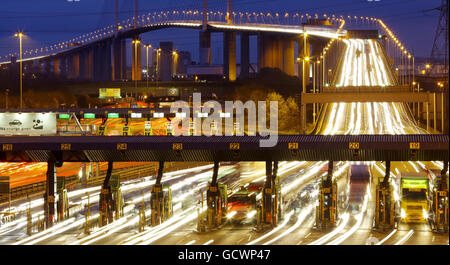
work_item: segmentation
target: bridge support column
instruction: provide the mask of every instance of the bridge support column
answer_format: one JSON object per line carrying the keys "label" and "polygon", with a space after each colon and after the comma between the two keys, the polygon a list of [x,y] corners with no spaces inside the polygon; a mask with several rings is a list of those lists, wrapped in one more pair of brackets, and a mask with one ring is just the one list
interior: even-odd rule
{"label": "bridge support column", "polygon": [[79,54],[74,54],[73,57],[73,79],[79,79],[80,77],[80,58]]}
{"label": "bridge support column", "polygon": [[119,80],[126,79],[126,40],[116,39],[113,42],[113,59],[112,63],[113,79],[115,80]]}
{"label": "bridge support column", "polygon": [[336,225],[337,213],[337,205],[336,201],[337,195],[337,186],[335,182],[334,184],[332,179],[333,175],[333,161],[329,161],[328,168],[328,174],[326,178],[322,178],[322,181],[319,187],[319,204],[316,210],[316,227],[321,228],[332,226]]}
{"label": "bridge support column", "polygon": [[242,33],[240,34],[241,42],[241,66],[240,70],[239,79],[244,79],[248,77],[249,75],[250,58],[249,39],[249,34],[247,33]]}
{"label": "bridge support column", "polygon": [[111,58],[111,43],[112,42],[108,41],[104,44],[103,51],[103,57],[104,57],[102,70],[102,81],[112,81],[112,74],[111,63],[112,65]]}
{"label": "bridge support column", "polygon": [[105,179],[102,186],[99,201],[99,225],[100,227],[112,222],[113,220],[113,203],[112,192],[110,184],[110,180],[113,168],[113,162],[109,161]]}
{"label": "bridge support column", "polygon": [[139,36],[137,36],[133,38],[132,43],[132,80],[136,80],[138,81],[142,80],[142,67],[141,50],[142,52],[141,45],[141,40]]}
{"label": "bridge support column", "polygon": [[281,50],[283,54],[282,59],[282,70],[287,74],[293,76],[295,75],[295,65],[294,44],[294,40],[289,38],[282,38],[281,41],[281,46],[282,46]]}
{"label": "bridge support column", "polygon": [[67,60],[67,78],[69,79],[73,79],[75,78],[74,69],[74,55],[68,55]]}
{"label": "bridge support column", "polygon": [[48,79],[49,78],[51,77],[51,61],[49,60],[45,60],[44,63],[44,71]]}
{"label": "bridge support column", "polygon": [[44,216],[46,227],[47,228],[51,227],[53,225],[55,212],[55,198],[54,194],[55,190],[56,165],[55,161],[47,161],[46,187],[46,190],[44,196]]}
{"label": "bridge support column", "polygon": [[68,57],[65,56],[61,57],[60,62],[60,76],[63,78],[67,78],[67,58]]}
{"label": "bridge support column", "polygon": [[55,58],[54,60],[53,58],[53,73],[55,77],[59,77],[60,75],[60,60],[59,58]]}
{"label": "bridge support column", "polygon": [[395,218],[394,209],[394,203],[392,195],[392,189],[389,184],[390,172],[390,161],[386,161],[386,165],[385,176],[382,182],[377,185],[376,190],[376,196],[375,229],[389,229],[394,227]]}
{"label": "bridge support column", "polygon": [[78,78],[81,79],[86,79],[87,75],[86,60],[86,52],[84,51],[80,51],[78,55],[79,61],[79,73]]}
{"label": "bridge support column", "polygon": [[201,65],[207,65],[211,64],[211,32],[207,31],[200,31],[199,38],[200,47],[199,48],[199,61]]}
{"label": "bridge support column", "polygon": [[224,68],[224,74],[226,77],[228,81],[235,81],[236,79],[236,33],[234,32],[224,32],[224,49],[223,47],[224,52],[223,54],[224,58],[223,61],[224,65],[223,70]]}
{"label": "bridge support column", "polygon": [[292,39],[285,37],[281,37],[260,33],[258,36],[258,68],[260,72],[262,68],[268,67],[269,68],[277,68],[289,75],[295,75],[295,69],[294,42]]}

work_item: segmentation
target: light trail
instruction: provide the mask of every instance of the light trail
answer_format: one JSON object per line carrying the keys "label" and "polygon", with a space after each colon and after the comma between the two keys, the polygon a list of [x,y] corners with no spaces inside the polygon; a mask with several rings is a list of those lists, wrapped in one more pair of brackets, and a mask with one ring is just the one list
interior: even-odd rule
{"label": "light trail", "polygon": [[246,244],[249,245],[253,245],[258,242],[268,237],[274,233],[278,231],[285,226],[288,222],[291,216],[292,216],[294,212],[293,210],[286,214],[286,215],[283,222],[269,232],[254,240]]}
{"label": "light trail", "polygon": [[365,194],[362,210],[355,216],[354,217],[357,221],[355,225],[348,231],[334,240],[328,243],[327,245],[338,245],[340,244],[349,237],[360,228],[363,219],[366,212],[370,194],[370,185],[368,185],[366,195]]}
{"label": "light trail", "polygon": [[333,237],[339,233],[344,229],[347,224],[349,220],[349,213],[344,213],[341,218],[339,226],[331,232],[323,236],[315,241],[308,244],[309,245],[321,245],[325,243]]}
{"label": "light trail", "polygon": [[213,243],[214,241],[215,240],[210,240],[206,242],[202,245],[209,245]]}
{"label": "light trail", "polygon": [[311,204],[305,209],[303,209],[297,217],[297,222],[292,226],[288,229],[279,235],[268,241],[263,244],[263,245],[267,245],[271,244],[276,241],[282,238],[291,233],[301,225],[309,214],[311,213],[314,208]]}
{"label": "light trail", "polygon": [[188,242],[184,245],[191,245],[195,243],[196,241],[197,240],[192,240]]}
{"label": "light trail", "polygon": [[397,231],[397,229],[394,229],[393,231],[382,240],[375,244],[377,245],[381,245],[394,235]]}
{"label": "light trail", "polygon": [[411,237],[414,232],[414,231],[412,228],[406,235],[393,245],[401,245],[405,242]]}

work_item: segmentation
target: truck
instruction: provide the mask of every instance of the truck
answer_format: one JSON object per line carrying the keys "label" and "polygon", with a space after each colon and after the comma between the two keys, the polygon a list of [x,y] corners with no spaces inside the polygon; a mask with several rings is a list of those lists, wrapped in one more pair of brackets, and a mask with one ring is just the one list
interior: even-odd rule
{"label": "truck", "polygon": [[349,210],[352,214],[356,214],[359,212],[364,200],[364,197],[367,191],[368,184],[370,183],[370,174],[366,165],[351,165],[351,173],[349,181],[349,187],[350,185],[349,193],[348,206]]}
{"label": "truck", "polygon": [[401,197],[400,208],[401,206],[400,213],[401,221],[407,223],[424,223],[428,221],[428,217],[429,207],[428,203],[429,189],[429,177],[426,172],[401,172],[400,187]]}
{"label": "truck", "polygon": [[240,223],[256,223],[257,213],[257,209],[261,203],[261,191],[264,186],[264,182],[256,182],[254,183],[250,183],[242,187],[237,191],[233,193],[228,197],[227,204],[227,220],[233,224]]}

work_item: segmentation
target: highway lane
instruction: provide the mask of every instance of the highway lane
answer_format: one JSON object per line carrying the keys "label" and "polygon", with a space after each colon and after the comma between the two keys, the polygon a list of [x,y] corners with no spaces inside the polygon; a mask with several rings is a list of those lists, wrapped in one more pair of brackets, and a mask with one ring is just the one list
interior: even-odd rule
{"label": "highway lane", "polygon": [[[69,192],[70,203],[76,205],[80,205],[79,209],[72,214],[72,216],[76,216],[80,214],[80,210],[84,211],[83,206],[87,204],[87,198],[86,193],[89,193],[91,197],[90,200],[91,206],[91,213],[95,214],[98,209],[97,201],[98,203],[98,196],[100,188],[99,186],[95,187],[91,187],[83,189],[80,189]],[[150,176],[134,180],[124,181],[121,186],[126,200],[127,200],[129,195],[133,195],[140,194],[141,189],[149,189],[154,182],[155,176]],[[212,165],[205,166],[171,172],[165,174],[165,179],[177,179],[187,173],[207,171],[211,171]],[[39,198],[30,202],[33,210],[33,220],[36,220],[38,214],[43,215],[42,207],[43,199]],[[26,219],[23,213],[21,217],[17,218],[16,223],[12,227],[15,225],[20,226],[24,230],[26,230]],[[16,209],[24,210],[28,208],[28,203],[16,205]],[[12,231],[14,236],[19,237],[24,236],[25,231],[21,233],[17,231]],[[5,227],[0,227],[0,231],[2,234]]]}

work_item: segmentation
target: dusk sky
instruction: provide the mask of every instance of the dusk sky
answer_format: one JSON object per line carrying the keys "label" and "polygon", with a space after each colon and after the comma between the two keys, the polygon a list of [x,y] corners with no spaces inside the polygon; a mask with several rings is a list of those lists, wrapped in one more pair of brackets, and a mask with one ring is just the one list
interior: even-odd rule
{"label": "dusk sky", "polygon": [[[112,23],[114,18],[114,0],[72,0],[1,0],[0,14],[0,62],[9,53],[18,51],[18,40],[12,36],[16,31],[23,30],[27,37],[24,41],[24,49],[31,48],[38,48],[67,40]],[[233,0],[234,11],[287,12],[366,16],[381,17],[405,45],[417,57],[426,57],[430,55],[439,15],[439,11],[422,12],[440,6],[441,0],[293,0]],[[160,41],[173,41],[175,49],[190,51],[194,61],[198,61],[198,31],[186,29],[166,29],[140,35],[144,43],[151,43],[154,47],[158,46]],[[201,9],[203,0],[139,0],[140,15],[151,11],[173,9]],[[222,41],[222,34],[213,34],[212,45],[212,63],[221,63]],[[120,0],[120,20],[132,16],[133,0]],[[210,10],[217,11],[226,11],[226,0],[208,0]],[[256,51],[251,52],[251,61],[256,62]],[[251,45],[255,45],[255,40],[251,40]]]}

